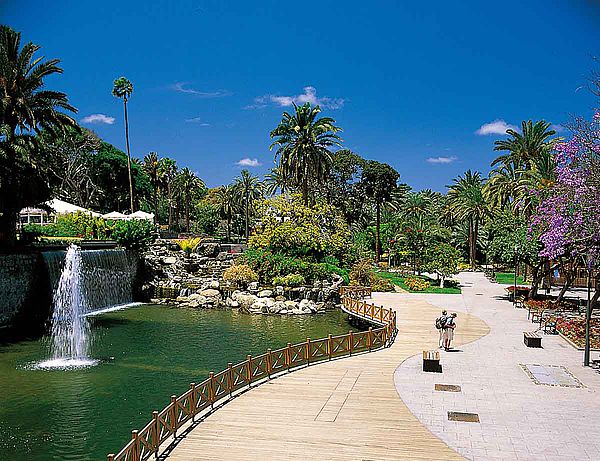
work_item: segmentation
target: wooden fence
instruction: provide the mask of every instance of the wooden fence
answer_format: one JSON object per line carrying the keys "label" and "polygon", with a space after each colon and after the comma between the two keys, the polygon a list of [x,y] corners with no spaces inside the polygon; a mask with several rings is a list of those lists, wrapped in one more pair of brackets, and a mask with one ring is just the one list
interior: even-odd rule
{"label": "wooden fence", "polygon": [[170,403],[160,412],[154,411],[151,419],[140,431],[132,430],[132,439],[116,454],[108,454],[107,461],[144,461],[159,455],[159,447],[171,437],[175,438],[179,429],[191,419],[192,423],[200,413],[212,411],[216,403],[227,400],[236,392],[270,378],[274,375],[335,358],[373,350],[391,345],[396,335],[396,313],[389,309],[369,304],[358,298],[371,295],[371,288],[357,287],[343,287],[340,291],[345,311],[376,323],[381,327],[361,332],[350,332],[346,334],[313,340],[309,338],[304,342],[297,344],[288,343],[286,347],[275,350],[268,349],[266,353],[255,357],[249,355],[246,360],[235,365],[229,364],[227,368],[217,373],[209,372],[209,377],[199,384],[191,383],[189,389],[180,396],[172,395]]}

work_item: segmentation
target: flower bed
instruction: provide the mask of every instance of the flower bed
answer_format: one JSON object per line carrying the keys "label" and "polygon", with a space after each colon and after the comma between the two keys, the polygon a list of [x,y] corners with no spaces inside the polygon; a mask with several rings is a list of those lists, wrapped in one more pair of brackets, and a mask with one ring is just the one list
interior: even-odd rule
{"label": "flower bed", "polygon": [[[585,344],[585,318],[581,317],[576,318],[557,318],[557,329],[561,334],[567,338],[576,346],[580,348],[583,348]],[[600,319],[591,319],[590,330],[590,343],[592,349],[600,349]]]}

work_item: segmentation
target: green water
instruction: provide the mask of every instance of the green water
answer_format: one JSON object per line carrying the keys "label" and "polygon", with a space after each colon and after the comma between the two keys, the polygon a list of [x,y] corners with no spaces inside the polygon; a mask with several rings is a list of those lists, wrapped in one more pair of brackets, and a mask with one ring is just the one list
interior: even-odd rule
{"label": "green water", "polygon": [[209,372],[222,370],[229,362],[240,362],[249,354],[258,355],[270,347],[274,349],[291,342],[343,333],[351,329],[340,310],[314,316],[250,316],[233,311],[176,309],[162,306],[146,305],[92,317],[92,358],[102,359],[99,365],[85,369],[65,371],[33,370],[29,365],[48,358],[47,339],[0,344],[0,459],[15,460],[104,460],[108,452],[116,452],[130,437],[131,429],[140,429],[150,419],[152,410],[160,410],[168,403],[170,395],[183,393],[193,381],[198,382],[206,378]]}

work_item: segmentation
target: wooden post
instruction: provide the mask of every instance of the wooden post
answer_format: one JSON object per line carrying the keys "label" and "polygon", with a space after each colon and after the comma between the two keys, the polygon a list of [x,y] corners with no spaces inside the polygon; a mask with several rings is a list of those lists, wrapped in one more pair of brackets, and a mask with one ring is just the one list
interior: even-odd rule
{"label": "wooden post", "polygon": [[329,333],[328,338],[327,347],[329,360],[331,360],[333,352],[333,348],[332,335],[330,334]]}
{"label": "wooden post", "polygon": [[305,348],[305,357],[307,361],[307,365],[310,365],[310,338],[307,338]]}
{"label": "wooden post", "polygon": [[291,343],[288,342],[287,345],[285,353],[285,360],[288,372],[291,366]]}
{"label": "wooden post", "polygon": [[227,380],[227,384],[230,398],[232,396],[233,386],[233,381],[234,383],[233,376],[232,364],[230,361],[228,364]]}
{"label": "wooden post", "polygon": [[369,327],[368,331],[367,340],[367,346],[369,351],[371,351],[373,342],[373,332],[372,327]]}
{"label": "wooden post", "polygon": [[159,413],[158,411],[154,411],[152,412],[153,424],[153,435],[152,437],[153,441],[152,445],[153,445],[154,454],[155,458],[158,458],[158,451],[160,442],[159,440],[160,434],[159,421],[158,417]]}
{"label": "wooden post", "polygon": [[209,373],[209,400],[211,404],[211,411],[214,407],[215,394],[214,383],[214,372],[212,371],[210,372]]}
{"label": "wooden post", "polygon": [[178,426],[177,415],[178,414],[177,407],[177,396],[172,394],[171,399],[171,411],[172,423],[173,435],[175,439]]}
{"label": "wooden post", "polygon": [[116,455],[112,454],[108,454],[107,457],[107,461],[114,461],[114,456]]}
{"label": "wooden post", "polygon": [[381,306],[379,313],[379,317],[380,321],[384,322],[383,321],[383,312],[384,308],[382,307]]}
{"label": "wooden post", "polygon": [[194,418],[196,414],[196,395],[194,391],[195,387],[195,383],[191,382],[193,383],[190,383],[190,388],[191,390],[189,402],[190,402],[190,409],[192,417],[192,422],[194,422]]}
{"label": "wooden post", "polygon": [[353,333],[350,329],[348,336],[349,350],[349,355],[352,355],[353,349]]}
{"label": "wooden post", "polygon": [[131,461],[139,461],[140,459],[140,446],[138,436],[138,431],[133,429],[132,434],[132,440],[134,441],[133,446],[133,450],[131,458],[130,457]]}
{"label": "wooden post", "polygon": [[271,375],[272,369],[272,351],[269,347],[269,349],[267,349],[266,362],[266,369],[269,380]]}
{"label": "wooden post", "polygon": [[252,363],[251,365],[252,360],[252,356],[248,354],[247,359],[247,375],[248,387],[250,387],[252,379]]}

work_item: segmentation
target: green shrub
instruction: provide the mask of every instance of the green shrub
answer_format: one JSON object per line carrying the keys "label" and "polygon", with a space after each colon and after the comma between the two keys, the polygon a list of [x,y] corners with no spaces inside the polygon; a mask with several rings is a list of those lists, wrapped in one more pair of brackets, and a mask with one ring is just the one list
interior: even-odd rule
{"label": "green shrub", "polygon": [[23,227],[23,232],[39,236],[62,237],[77,237],[87,239],[106,239],[110,238],[115,224],[100,217],[95,217],[86,213],[78,212],[73,213],[58,215],[55,222],[43,226],[39,224],[28,224]]}
{"label": "green shrub", "polygon": [[404,284],[412,291],[423,291],[427,290],[430,286],[429,281],[423,279],[422,277],[412,276],[407,276],[404,280]]}
{"label": "green shrub", "polygon": [[371,285],[371,287],[372,291],[379,292],[391,292],[395,291],[395,287],[394,285],[390,280],[382,278],[377,278]]}
{"label": "green shrub", "polygon": [[121,245],[131,250],[142,251],[146,249],[156,238],[156,229],[153,223],[147,220],[130,220],[128,221],[117,221],[114,225],[112,236],[114,240]]}
{"label": "green shrub", "polygon": [[371,260],[365,259],[356,263],[352,268],[349,274],[350,282],[351,285],[365,286],[367,287],[372,285],[376,280],[374,271]]}
{"label": "green shrub", "polygon": [[232,266],[225,271],[223,275],[224,280],[231,283],[235,286],[239,288],[246,288],[250,283],[258,281],[258,276],[254,270],[250,266],[243,264],[236,265]]}
{"label": "green shrub", "polygon": [[278,276],[273,278],[273,285],[278,286],[280,285],[286,287],[296,287],[301,286],[306,284],[306,281],[303,275],[299,274],[289,274],[285,276]]}

